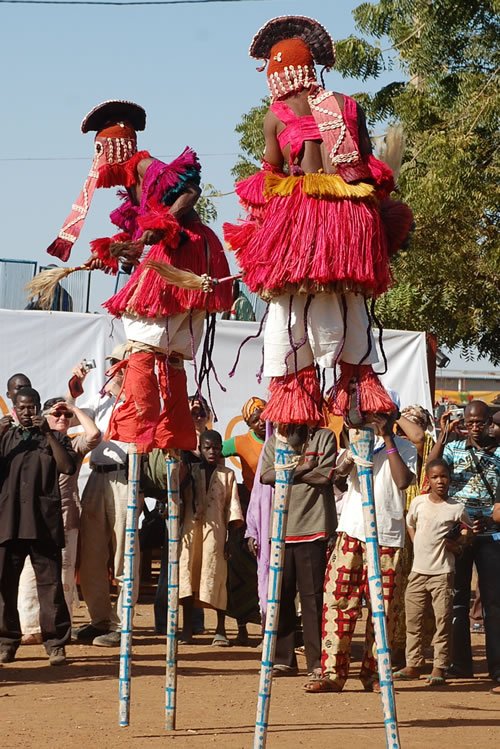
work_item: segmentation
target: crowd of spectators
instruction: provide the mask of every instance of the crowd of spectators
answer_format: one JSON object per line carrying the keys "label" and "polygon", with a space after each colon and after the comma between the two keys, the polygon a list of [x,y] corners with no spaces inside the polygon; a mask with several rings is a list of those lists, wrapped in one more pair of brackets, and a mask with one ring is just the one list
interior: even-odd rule
{"label": "crowd of spectators", "polygon": [[[66,646],[72,642],[112,648],[120,645],[127,493],[127,444],[105,439],[112,410],[121,406],[121,373],[117,371],[86,409],[77,406],[74,392],[83,392],[87,369],[79,364],[71,374],[82,386],[64,395],[54,395],[43,403],[26,374],[11,375],[6,388],[13,409],[0,420],[0,663],[13,662],[19,645],[44,644],[51,666],[66,663]],[[420,406],[406,406],[394,416],[367,415],[375,434],[373,476],[383,591],[395,679],[410,680],[425,677],[428,686],[444,685],[448,679],[474,677],[471,631],[484,632],[488,670],[495,694],[500,693],[500,417],[480,400],[470,402],[458,419],[445,412],[438,423]],[[348,430],[298,427],[288,432],[287,440],[297,454],[288,519],[280,613],[273,677],[294,676],[300,671],[297,655],[306,657],[306,693],[341,692],[351,675],[351,643],[357,622],[366,606],[364,645],[359,676],[365,691],[380,691],[370,602],[361,492]],[[282,437],[281,429],[261,421],[265,402],[253,396],[243,404],[242,415],[249,432],[226,440],[212,428],[209,405],[199,394],[189,399],[198,439],[197,450],[181,453],[180,601],[183,613],[179,641],[190,646],[205,629],[204,609],[213,608],[218,615],[212,645],[225,648],[233,644],[226,633],[226,617],[235,618],[238,628],[237,645],[249,645],[248,622],[265,624],[272,491],[275,481],[275,445]],[[143,459],[142,496],[157,498],[153,511],[147,501],[141,543],[161,547],[161,566],[154,609],[156,634],[165,635],[167,607],[166,584],[168,555],[165,528],[165,461],[158,450]],[[79,589],[88,610],[88,624],[72,628],[72,608]],[[80,498],[78,477],[85,455],[90,455],[90,473]],[[242,472],[241,484],[227,461],[233,455],[240,459]],[[111,366],[122,360],[125,350],[118,345],[108,358]],[[140,554],[136,554],[134,604],[138,599]],[[433,648],[433,668],[425,668],[430,644]],[[470,619],[471,603],[475,609],[473,624]],[[110,573],[116,587],[111,593]]]}

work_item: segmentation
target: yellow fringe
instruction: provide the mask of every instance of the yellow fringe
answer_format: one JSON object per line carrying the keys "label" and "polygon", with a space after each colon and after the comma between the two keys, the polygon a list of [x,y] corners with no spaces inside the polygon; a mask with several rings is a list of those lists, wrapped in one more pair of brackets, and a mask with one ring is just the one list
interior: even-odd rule
{"label": "yellow fringe", "polygon": [[265,183],[264,192],[267,199],[276,196],[289,197],[298,186],[306,194],[318,198],[340,198],[363,199],[375,197],[375,189],[373,185],[363,182],[356,184],[350,184],[344,181],[338,174],[310,173],[304,175],[283,177],[269,172],[265,177]]}

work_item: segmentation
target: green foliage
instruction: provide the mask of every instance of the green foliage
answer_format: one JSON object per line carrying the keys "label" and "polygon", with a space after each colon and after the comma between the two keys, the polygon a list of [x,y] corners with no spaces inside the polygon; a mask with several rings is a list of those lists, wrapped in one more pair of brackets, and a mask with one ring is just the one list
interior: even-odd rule
{"label": "green foliage", "polygon": [[220,194],[211,183],[201,184],[202,193],[196,205],[196,211],[199,215],[202,221],[207,224],[213,223],[217,218],[218,214],[217,209],[213,201],[213,198],[219,197]]}
{"label": "green foliage", "polygon": [[238,180],[243,179],[253,174],[259,170],[262,157],[264,152],[265,142],[263,131],[263,121],[271,100],[267,99],[262,99],[261,104],[250,109],[249,112],[243,115],[241,120],[235,128],[235,130],[240,136],[239,143],[243,154],[239,155],[237,162],[231,171],[232,175]]}
{"label": "green foliage", "polygon": [[[413,208],[416,227],[409,250],[399,253],[393,260],[394,287],[376,303],[379,314],[386,327],[427,330],[436,334],[440,343],[467,351],[475,345],[483,356],[489,355],[495,363],[500,362],[500,251],[498,236],[500,222],[499,103],[498,72],[500,68],[498,0],[383,0],[362,3],[352,12],[361,38],[352,36],[337,43],[337,70],[347,77],[376,78],[385,70],[399,68],[402,79],[385,86],[372,95],[362,94],[356,97],[365,109],[368,123],[380,132],[381,122],[401,122],[406,138],[406,153],[398,184],[399,196]],[[237,128],[243,152],[232,173],[239,178],[255,171],[263,149],[262,124],[267,102],[246,114]]]}

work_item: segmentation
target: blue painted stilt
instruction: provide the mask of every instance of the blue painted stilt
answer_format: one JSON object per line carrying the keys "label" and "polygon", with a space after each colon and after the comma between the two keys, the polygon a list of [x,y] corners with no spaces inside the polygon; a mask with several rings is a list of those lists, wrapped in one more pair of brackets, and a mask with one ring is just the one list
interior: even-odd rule
{"label": "blue painted stilt", "polygon": [[254,749],[264,749],[266,742],[272,682],[272,671],[274,660],[279,617],[280,601],[283,573],[287,517],[294,472],[297,464],[297,454],[277,433],[275,450],[276,478],[274,495],[267,606],[263,643],[254,744]]}
{"label": "blue painted stilt", "polygon": [[137,452],[135,445],[130,445],[128,457],[129,462],[128,485],[128,495],[126,521],[124,561],[124,571],[122,596],[120,656],[119,683],[119,725],[125,727],[129,725],[130,715],[131,667],[134,594],[134,563],[136,550],[137,530],[137,511],[139,491],[140,469],[140,457]]}
{"label": "blue painted stilt", "polygon": [[383,711],[387,749],[399,749],[400,744],[395,701],[389,643],[388,642],[380,563],[373,483],[373,465],[374,433],[371,428],[364,427],[349,430],[350,446],[355,458],[361,491],[365,534],[369,590],[372,610]]}
{"label": "blue painted stilt", "polygon": [[179,459],[176,451],[169,451],[166,455],[167,481],[168,527],[168,579],[167,588],[168,598],[167,621],[166,656],[165,711],[165,726],[167,730],[175,730],[176,724],[177,657],[177,634],[179,607],[179,485]]}

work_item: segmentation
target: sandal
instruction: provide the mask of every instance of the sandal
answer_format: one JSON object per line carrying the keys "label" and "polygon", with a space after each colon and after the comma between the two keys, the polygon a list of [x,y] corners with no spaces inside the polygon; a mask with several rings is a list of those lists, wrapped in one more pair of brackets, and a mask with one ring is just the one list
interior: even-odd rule
{"label": "sandal", "polygon": [[406,673],[404,669],[393,672],[393,680],[408,681],[414,681],[419,679],[421,675],[410,675]]}
{"label": "sandal", "polygon": [[223,635],[219,634],[215,634],[214,638],[211,644],[212,646],[217,647],[226,648],[231,647],[231,644],[227,637]]}
{"label": "sandal", "polygon": [[304,686],[304,692],[316,694],[320,693],[340,693],[343,688],[339,683],[326,677],[315,678],[314,675]]}
{"label": "sandal", "polygon": [[433,676],[429,675],[425,680],[426,685],[430,686],[431,687],[443,686],[446,684],[446,680],[444,677],[440,676]]}
{"label": "sandal", "polygon": [[372,679],[374,680],[364,682],[362,681],[364,691],[373,693],[380,694],[381,690],[380,684],[378,679]]}
{"label": "sandal", "polygon": [[272,669],[272,677],[275,678],[285,677],[292,676],[296,676],[298,673],[298,668],[289,666],[282,664],[275,664]]}

